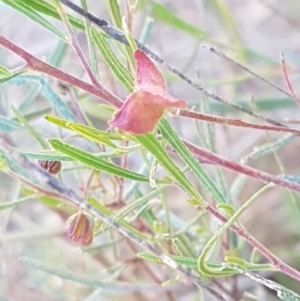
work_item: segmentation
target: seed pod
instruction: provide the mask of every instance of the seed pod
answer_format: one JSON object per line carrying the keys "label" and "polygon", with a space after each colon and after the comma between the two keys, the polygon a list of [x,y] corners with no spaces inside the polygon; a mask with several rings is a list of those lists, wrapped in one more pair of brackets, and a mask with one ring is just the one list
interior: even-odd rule
{"label": "seed pod", "polygon": [[85,245],[90,245],[93,239],[93,231],[89,218],[81,211],[78,212],[78,213],[70,217],[67,222],[67,234],[68,238],[75,242],[80,242]]}
{"label": "seed pod", "polygon": [[42,160],[38,160],[38,163],[39,165],[50,173],[53,174],[58,174],[56,173],[60,172],[62,166],[61,161],[54,161]]}

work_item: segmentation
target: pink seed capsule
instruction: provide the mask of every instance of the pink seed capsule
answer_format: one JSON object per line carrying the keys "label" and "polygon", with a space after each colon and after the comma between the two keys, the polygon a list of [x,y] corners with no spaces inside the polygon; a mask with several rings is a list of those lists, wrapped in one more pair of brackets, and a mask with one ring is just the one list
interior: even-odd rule
{"label": "pink seed capsule", "polygon": [[54,161],[42,160],[38,160],[38,163],[39,165],[50,173],[53,174],[58,174],[56,173],[60,172],[62,165],[61,166],[61,161]]}
{"label": "pink seed capsule", "polygon": [[79,212],[69,218],[67,222],[67,234],[68,238],[75,242],[79,242],[83,244],[84,245],[90,245],[93,239],[93,231],[89,218],[81,211],[79,211]]}

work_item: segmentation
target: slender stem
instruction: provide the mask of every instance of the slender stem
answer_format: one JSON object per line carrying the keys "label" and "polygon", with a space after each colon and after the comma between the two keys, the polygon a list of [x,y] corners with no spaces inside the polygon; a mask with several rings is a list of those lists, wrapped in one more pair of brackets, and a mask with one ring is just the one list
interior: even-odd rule
{"label": "slender stem", "polygon": [[[241,228],[235,225],[231,225],[231,227],[230,228],[240,236],[244,238],[247,242],[255,248],[269,260],[274,266],[277,270],[299,281],[300,281],[300,272],[294,269],[286,264],[282,261],[268,249],[254,238],[253,236],[244,229]],[[225,223],[229,220],[228,219],[222,215],[216,210],[211,206],[210,205],[205,208],[205,209],[216,218],[224,223]]]}
{"label": "slender stem", "polygon": [[206,160],[217,165],[219,165],[239,173],[244,174],[248,176],[267,183],[273,183],[279,186],[300,192],[300,184],[286,180],[277,176],[272,175],[264,172],[244,165],[212,153],[202,148],[196,146],[188,142],[183,140],[192,153],[201,161]]}
{"label": "slender stem", "polygon": [[106,101],[112,105],[118,108],[122,106],[123,102],[116,96],[104,88],[94,85],[89,84],[67,73],[40,60],[4,37],[3,35],[0,35],[0,45],[15,54],[24,59],[30,69],[50,75],[55,78],[59,80],[82,89]]}
{"label": "slender stem", "polygon": [[254,76],[267,84],[273,87],[290,98],[291,98],[297,101],[298,102],[300,101],[296,96],[288,92],[282,88],[268,80],[256,73],[247,67],[237,62],[229,57],[228,56],[212,47],[206,45],[202,45],[202,47],[207,49],[211,52],[215,54],[221,58],[226,60],[234,64],[240,68]]}
{"label": "slender stem", "polygon": [[256,124],[248,122],[246,122],[240,119],[235,119],[222,117],[211,115],[205,114],[198,112],[187,110],[181,110],[179,114],[179,116],[191,118],[204,121],[228,125],[239,127],[251,128],[260,130],[264,130],[280,132],[288,132],[293,133],[298,135],[300,134],[300,130],[295,129],[286,127],[276,126],[272,126]]}
{"label": "slender stem", "polygon": [[93,72],[90,67],[80,47],[79,43],[73,30],[68,19],[66,14],[63,9],[61,5],[57,0],[53,0],[60,15],[67,30],[70,37],[70,45],[72,46],[85,69],[89,76],[92,82],[95,86],[100,86],[100,88],[103,88],[99,83]]}
{"label": "slender stem", "polygon": [[297,97],[292,85],[289,79],[289,78],[288,74],[284,57],[284,53],[282,52],[280,53],[281,63],[281,67],[283,74],[285,80],[287,85],[290,92],[294,97],[298,106],[300,105],[300,101]]}

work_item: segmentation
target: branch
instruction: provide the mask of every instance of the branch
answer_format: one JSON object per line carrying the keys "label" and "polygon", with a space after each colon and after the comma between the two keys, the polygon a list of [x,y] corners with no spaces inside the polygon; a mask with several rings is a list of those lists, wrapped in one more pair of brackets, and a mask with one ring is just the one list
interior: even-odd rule
{"label": "branch", "polygon": [[208,122],[221,124],[234,126],[239,127],[256,129],[260,130],[264,130],[280,132],[286,132],[293,133],[297,135],[299,135],[300,134],[300,130],[295,129],[287,127],[262,125],[252,123],[243,121],[240,119],[235,119],[216,116],[212,115],[204,114],[202,113],[189,110],[181,110],[179,114],[179,116],[200,120]]}
{"label": "branch", "polygon": [[49,75],[59,80],[82,89],[106,101],[112,105],[118,108],[122,106],[123,102],[118,97],[114,95],[110,92],[102,87],[97,86],[89,84],[75,77],[40,60],[23,49],[18,46],[7,39],[2,35],[0,35],[0,46],[2,46],[8,50],[22,58],[32,70],[44,73]]}

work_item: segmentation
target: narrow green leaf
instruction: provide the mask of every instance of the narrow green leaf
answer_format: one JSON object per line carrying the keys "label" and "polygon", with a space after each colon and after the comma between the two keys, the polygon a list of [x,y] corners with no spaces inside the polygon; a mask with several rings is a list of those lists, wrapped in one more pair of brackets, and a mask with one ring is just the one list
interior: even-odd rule
{"label": "narrow green leaf", "polygon": [[[28,110],[29,107],[31,107],[32,103],[36,98],[40,92],[40,85],[36,84],[32,84],[34,85],[30,85],[30,87],[26,93],[24,97],[24,99],[20,105],[19,104],[18,110],[23,113]],[[66,51],[68,45],[63,40],[59,39],[57,44],[55,48],[53,50],[48,60],[49,64],[58,67]]]}
{"label": "narrow green leaf", "polygon": [[105,38],[103,33],[102,33],[98,30],[96,28],[92,27],[91,31],[92,37],[96,45],[101,53],[103,58],[112,71],[115,76],[126,89],[129,93],[133,92],[134,80],[132,76],[128,70],[121,64],[119,60],[115,54],[111,49]]}
{"label": "narrow green leaf", "polygon": [[244,61],[244,49],[238,30],[233,18],[231,16],[230,11],[222,1],[218,0],[214,0],[212,1],[208,1],[207,4],[213,8],[216,13],[216,20],[220,21],[222,28],[225,28],[224,32],[226,32],[226,36],[230,34],[229,30],[231,31],[235,40],[233,43],[236,47],[236,48],[240,55],[242,61],[243,59]]}
{"label": "narrow green leaf", "polygon": [[[25,0],[27,1],[21,0],[0,0],[10,6],[16,2],[21,3],[21,4],[25,2],[26,4],[34,10],[43,14],[49,16],[58,20],[62,20],[61,19],[59,15],[53,5],[50,4],[44,0]],[[84,25],[82,21],[70,15],[68,15],[69,20],[72,26],[73,26],[79,29],[84,30]]]}
{"label": "narrow green leaf", "polygon": [[29,82],[33,82],[38,83],[41,87],[41,91],[42,93],[45,97],[63,118],[67,119],[70,121],[76,122],[76,118],[66,103],[59,97],[57,93],[55,93],[48,83],[45,80],[45,79],[40,76],[29,74],[25,74],[27,75],[22,75],[14,78],[9,81],[8,84],[21,85],[28,84]]}
{"label": "narrow green leaf", "polygon": [[226,199],[218,189],[216,185],[196,158],[192,154],[173,129],[165,118],[162,118],[159,125],[159,128],[165,140],[175,149],[178,154],[187,165],[195,174],[205,186],[212,194],[216,200],[220,203],[226,203]]}
{"label": "narrow green leaf", "polygon": [[[17,151],[28,158],[33,159],[40,160],[61,161],[74,161],[74,159],[62,154],[58,152],[50,151],[32,151],[21,149],[16,149],[16,151]],[[107,159],[115,157],[120,156],[120,154],[114,151],[109,151],[111,152],[106,152],[94,153],[93,155],[98,158],[105,159]]]}
{"label": "narrow green leaf", "polygon": [[[53,197],[43,196],[36,196],[36,200],[48,206],[56,208],[60,208],[60,209],[71,213],[79,211],[77,207],[70,204],[67,201],[58,199]],[[23,187],[22,190],[23,194],[32,197],[36,195],[36,193],[35,191],[25,187]]]}
{"label": "narrow green leaf", "polygon": [[287,145],[292,141],[293,141],[296,136],[293,134],[288,134],[276,141],[271,143],[267,143],[256,147],[254,147],[254,151],[249,155],[241,160],[246,163],[249,160],[255,160],[267,155],[272,154],[281,149]]}
{"label": "narrow green leaf", "polygon": [[142,44],[146,44],[147,41],[150,35],[150,31],[151,32],[154,20],[151,18],[147,17],[145,21],[145,23],[139,39],[139,40]]}
{"label": "narrow green leaf", "polygon": [[224,210],[227,214],[227,215],[231,217],[235,212],[234,206],[232,204],[224,203],[219,203],[218,205],[217,203],[217,208],[220,209]]}
{"label": "narrow green leaf", "polygon": [[258,264],[252,263],[242,259],[243,258],[227,256],[226,255],[225,260],[227,263],[239,265],[239,266],[244,268],[250,271],[269,270],[275,271],[277,269],[271,264]]}
{"label": "narrow green leaf", "polygon": [[118,147],[111,141],[110,137],[110,134],[106,132],[98,130],[98,129],[88,126],[77,123],[72,122],[52,116],[48,115],[47,114],[44,118],[48,121],[66,129],[68,129],[74,131],[84,137],[88,139],[96,142],[110,147],[114,148]]}
{"label": "narrow green leaf", "polygon": [[[134,70],[134,60],[133,49],[130,45],[134,45],[136,43],[135,42],[130,33],[126,33],[126,29],[128,31],[127,27],[127,23],[123,22],[125,21],[125,17],[122,17],[122,15],[119,4],[118,5],[118,0],[106,0],[107,7],[111,18],[115,27],[116,27],[124,32],[129,44],[129,46],[125,45],[120,45],[120,43],[117,43],[117,45],[125,55],[129,63],[132,70]],[[133,13],[133,9],[131,8],[132,9],[132,13]]]}
{"label": "narrow green leaf", "polygon": [[110,241],[106,243],[101,243],[88,246],[85,246],[81,247],[81,250],[84,252],[90,252],[97,251],[99,252],[103,250],[104,249],[114,247],[118,244],[125,241],[126,239],[124,238],[120,238],[122,239],[118,239]]}
{"label": "narrow green leaf", "polygon": [[192,196],[197,200],[198,204],[205,204],[205,201],[196,189],[187,178],[183,172],[176,166],[164,148],[162,147],[153,134],[148,134],[144,135],[139,135],[134,138],[140,143],[157,159],[161,166],[163,166],[169,173],[172,178],[176,180],[176,182]]}
{"label": "narrow green leaf", "polygon": [[[192,257],[168,255],[171,258],[176,262],[181,265],[191,268],[196,268],[197,266],[197,259]],[[234,270],[233,269],[224,267],[223,264],[217,263],[219,262],[210,261],[206,263],[210,268],[214,269],[218,269],[222,270],[223,274],[223,276],[229,276],[237,273],[239,273]],[[151,253],[146,252],[142,252],[137,254],[137,257],[154,263],[162,263],[162,261],[157,257]],[[253,271],[266,270],[264,271],[270,270],[274,270],[274,269],[271,264],[260,264],[250,265],[250,262],[249,264],[249,270]]]}
{"label": "narrow green leaf", "polygon": [[[28,181],[37,184],[37,182],[34,176],[29,171],[25,169],[11,157],[5,153],[0,150],[0,159],[2,158],[4,159],[6,164],[4,167],[5,168],[8,166],[12,171],[18,175],[18,177],[22,177]],[[0,168],[3,168],[2,163],[0,160]]]}
{"label": "narrow green leaf", "polygon": [[2,1],[9,6],[23,14],[30,19],[48,30],[61,39],[64,40],[66,39],[66,35],[41,16],[30,6],[29,1],[9,0],[0,0]]}
{"label": "narrow green leaf", "polygon": [[[85,31],[86,33],[88,45],[89,53],[90,65],[93,72],[93,73],[98,80],[99,82],[100,80],[98,64],[98,61],[95,49],[95,45],[93,40],[92,38],[91,31],[92,27],[91,26],[91,22],[86,18],[84,18]],[[81,5],[84,10],[88,11],[86,0],[81,0]]]}
{"label": "narrow green leaf", "polygon": [[53,51],[49,57],[48,61],[49,63],[50,64],[56,67],[58,67],[60,66],[67,51],[68,45],[68,44],[61,40],[58,40],[57,44]]}
{"label": "narrow green leaf", "polygon": [[[135,210],[140,208],[146,204],[152,199],[166,189],[167,185],[163,185],[138,199],[127,205],[122,208],[115,213],[111,216],[114,220],[118,222],[124,219],[124,218]],[[102,231],[108,230],[109,226],[107,225],[102,226]]]}
{"label": "narrow green leaf", "polygon": [[204,39],[208,37],[208,34],[204,31],[200,29],[197,27],[191,25],[187,22],[183,20],[173,13],[171,12],[164,6],[155,1],[151,1],[152,11],[153,15],[155,19],[168,24],[195,37],[197,38]]}
{"label": "narrow green leaf", "polygon": [[111,290],[115,292],[121,292],[144,291],[153,291],[157,290],[159,291],[164,289],[159,285],[134,285],[128,284],[124,282],[116,282],[100,281],[98,276],[96,280],[96,278],[88,278],[80,276],[76,274],[71,270],[62,269],[61,267],[56,267],[48,264],[42,261],[31,258],[21,257],[19,260],[23,263],[29,266],[42,271],[46,273],[52,274],[64,279],[72,281],[89,286],[94,287],[101,287],[102,289]]}
{"label": "narrow green leaf", "polygon": [[54,149],[75,159],[82,163],[87,165],[98,170],[104,171],[108,173],[119,177],[128,179],[136,181],[148,182],[148,177],[135,173],[108,162],[93,155],[87,152],[86,152],[55,139],[49,139],[49,142]]}
{"label": "narrow green leaf", "polygon": [[1,65],[0,66],[0,78],[6,77],[10,77],[12,74],[7,68]]}
{"label": "narrow green leaf", "polygon": [[11,132],[18,130],[23,129],[23,127],[20,123],[13,120],[11,120],[5,117],[0,115],[0,131]]}
{"label": "narrow green leaf", "polygon": [[15,201],[3,203],[0,203],[0,211],[10,208],[13,208],[23,204],[29,201],[36,196],[34,195],[30,195],[32,196],[29,196],[19,199]]}
{"label": "narrow green leaf", "polygon": [[[142,214],[143,218],[149,227],[153,230],[153,224],[156,219],[156,215],[155,214],[151,208],[146,209],[148,210],[142,211],[144,212]],[[141,198],[143,195],[137,187],[135,190],[134,188],[134,195],[136,199]],[[125,196],[124,199],[126,200]],[[125,195],[126,197],[126,194]]]}
{"label": "narrow green leaf", "polygon": [[[110,217],[113,215],[113,212],[109,209],[104,206],[98,202],[98,201],[91,197],[88,197],[88,203],[101,212]],[[128,230],[133,233],[137,236],[144,240],[149,240],[149,237],[143,233],[139,231],[132,226],[128,223],[125,221],[123,220],[119,222],[119,224]]]}
{"label": "narrow green leaf", "polygon": [[228,219],[226,223],[224,223],[216,233],[211,237],[202,250],[201,254],[198,259],[198,268],[199,272],[207,276],[214,277],[224,276],[223,269],[213,269],[209,267],[207,263],[206,258],[208,254],[212,248],[215,242],[221,237],[223,233],[229,229],[243,212],[263,193],[270,188],[274,187],[275,186],[271,183],[265,186],[257,192],[247,201]]}
{"label": "narrow green leaf", "polygon": [[114,26],[115,26],[120,29],[122,29],[122,18],[119,5],[117,0],[106,0],[106,4],[113,22]]}
{"label": "narrow green leaf", "polygon": [[48,149],[49,147],[48,145],[37,131],[31,126],[23,115],[12,105],[11,108],[15,115],[25,127],[31,134],[40,144],[44,149]]}
{"label": "narrow green leaf", "polygon": [[86,138],[90,140],[92,140],[98,143],[108,146],[112,148],[116,148],[117,146],[110,140],[109,135],[107,132],[104,132],[91,127],[79,124],[72,123],[71,125],[70,123],[70,129],[74,130],[76,132]]}

